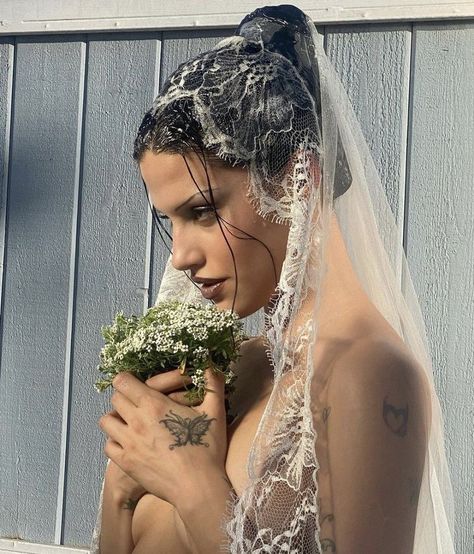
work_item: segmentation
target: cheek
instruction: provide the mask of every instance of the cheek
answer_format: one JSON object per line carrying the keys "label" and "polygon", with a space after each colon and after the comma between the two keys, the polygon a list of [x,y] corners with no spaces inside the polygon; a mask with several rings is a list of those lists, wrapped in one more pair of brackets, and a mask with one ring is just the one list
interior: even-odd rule
{"label": "cheek", "polygon": [[[277,272],[282,249],[286,251],[285,231],[282,226],[263,220],[250,208],[235,209],[232,214],[224,213],[223,217],[229,224],[221,222],[227,240],[234,254],[239,274],[243,276],[250,273],[254,276],[258,273],[265,282],[269,278],[273,284],[275,277],[272,259],[273,257]],[[215,248],[211,254],[219,257],[220,263],[233,267],[233,260],[228,246],[217,223],[215,230],[214,240]]]}
{"label": "cheek", "polygon": [[234,224],[240,229],[244,230],[245,233],[236,229],[231,230],[237,237],[228,234],[227,238],[234,254],[239,273],[243,276],[247,274],[258,275],[265,280],[270,275],[273,282],[274,274],[272,260],[272,255],[275,259],[275,245],[271,243],[275,241],[272,232],[258,222],[253,225],[249,225],[248,219],[247,223],[242,225]]}

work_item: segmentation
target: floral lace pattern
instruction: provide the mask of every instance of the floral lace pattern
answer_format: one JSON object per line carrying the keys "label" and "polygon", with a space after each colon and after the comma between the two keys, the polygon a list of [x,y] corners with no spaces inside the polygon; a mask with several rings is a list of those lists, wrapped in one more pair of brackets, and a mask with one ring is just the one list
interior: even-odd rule
{"label": "floral lace pattern", "polygon": [[[434,383],[423,322],[404,255],[398,257],[400,230],[392,213],[369,150],[350,103],[318,39],[314,24],[299,9],[289,6],[262,7],[245,18],[236,36],[222,40],[216,47],[177,67],[153,105],[153,114],[181,99],[189,99],[204,133],[206,146],[231,163],[237,159],[247,160],[249,169],[248,198],[260,217],[289,226],[287,249],[278,284],[276,299],[264,317],[260,331],[267,341],[267,355],[274,370],[274,385],[249,453],[247,470],[250,480],[240,497],[232,494],[222,526],[227,538],[222,550],[235,554],[273,552],[319,554],[331,547],[320,538],[319,503],[317,473],[320,467],[316,454],[315,408],[311,387],[315,376],[314,349],[318,333],[318,313],[327,266],[325,252],[332,217],[336,211],[346,247],[368,297],[388,321],[398,321],[403,340],[421,362],[430,383]],[[417,518],[414,554],[454,554],[452,543],[453,510],[449,476],[443,442],[443,428],[438,401],[432,387],[433,418]],[[169,258],[156,302],[172,299],[204,301],[199,292],[184,274],[173,269]],[[99,554],[100,507],[91,554]],[[143,122],[146,141],[153,133],[152,117]],[[344,192],[352,182],[350,191],[334,206],[335,189]],[[403,291],[394,269],[400,265],[405,280]],[[318,160],[321,174],[314,172],[313,160]]]}

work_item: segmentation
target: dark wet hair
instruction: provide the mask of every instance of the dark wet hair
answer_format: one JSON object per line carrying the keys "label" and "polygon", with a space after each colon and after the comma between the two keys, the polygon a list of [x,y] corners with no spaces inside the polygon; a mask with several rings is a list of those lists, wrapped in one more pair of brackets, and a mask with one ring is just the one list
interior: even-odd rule
{"label": "dark wet hair", "polygon": [[[133,157],[139,163],[146,150],[184,154],[191,151],[199,152],[216,163],[244,167],[253,162],[253,170],[258,172],[264,167],[267,179],[282,175],[281,170],[287,167],[294,154],[294,145],[310,131],[312,144],[320,142],[319,123],[321,116],[319,72],[312,35],[304,13],[293,5],[261,7],[244,18],[234,34],[243,38],[238,50],[225,44],[198,55],[180,65],[165,82],[158,98],[166,96],[169,89],[179,84],[185,94],[179,95],[157,109],[153,105],[144,116],[134,142]],[[281,81],[288,81],[288,87],[275,81],[265,91],[266,101],[277,107],[268,119],[260,119],[258,104],[262,101],[258,95],[247,94],[247,81],[234,78],[230,81],[241,101],[240,111],[234,114],[223,102],[211,107],[207,104],[206,91],[219,90],[240,60],[252,59],[256,56],[261,67],[275,66]],[[212,124],[233,147],[224,149],[210,140],[202,126],[202,119],[195,106],[192,93],[203,85],[206,90],[200,100],[211,110]],[[350,186],[352,179],[343,147],[338,135],[334,199],[343,194]],[[247,159],[237,157],[231,152],[251,153]],[[285,103],[292,106],[290,110],[285,110]],[[253,127],[253,113],[257,121]],[[244,133],[240,125],[245,125]]]}
{"label": "dark wet hair", "polygon": [[[274,95],[284,94],[292,106],[291,129],[285,129],[286,119],[279,132],[272,133],[274,117],[278,120],[279,114],[272,114],[265,132],[265,144],[259,143],[259,148],[253,148],[252,120],[243,119],[244,115],[213,112],[214,123],[229,140],[235,142],[240,123],[249,127],[243,138],[250,141],[250,146],[244,142],[239,144],[239,148],[231,148],[223,153],[220,145],[210,146],[195,108],[191,95],[178,96],[156,109],[154,105],[144,116],[134,142],[133,159],[139,163],[146,151],[171,153],[181,155],[196,186],[200,190],[186,161],[186,154],[193,152],[197,154],[206,172],[210,201],[202,194],[204,201],[213,208],[225,239],[224,226],[231,235],[236,228],[217,213],[212,194],[212,189],[207,169],[208,162],[231,167],[247,167],[255,160],[254,168],[265,166],[268,170],[266,178],[280,174],[293,157],[292,145],[296,142],[287,138],[285,134],[298,137],[308,129],[314,129],[313,136],[318,136],[317,128],[321,108],[317,64],[315,59],[312,38],[304,13],[294,6],[282,6],[258,8],[243,19],[235,33],[245,38],[242,43],[240,54],[252,56],[261,51],[264,56],[260,64],[274,63],[283,69],[283,75],[296,75],[290,87],[275,87]],[[206,74],[206,86],[209,86],[209,80],[216,79],[211,83],[220,87],[220,72],[206,73],[206,62],[212,64],[215,56],[219,56],[225,46],[203,53],[180,65],[164,84],[160,96],[165,95],[174,77],[178,76],[180,85],[191,91],[200,86]],[[193,65],[193,82],[187,80],[186,66],[195,62],[202,68],[202,74]],[[257,160],[237,158],[228,151],[251,152]],[[172,240],[159,219],[154,208],[150,205],[161,236],[160,228]],[[277,275],[272,253],[263,243],[271,258],[277,287]],[[226,57],[226,63],[235,68],[235,58]],[[239,228],[247,240],[259,240]],[[242,94],[244,109],[247,101],[244,88]],[[338,194],[342,194],[350,185],[346,184]],[[237,280],[237,273],[234,259],[234,269]]]}
{"label": "dark wet hair", "polygon": [[198,119],[195,115],[192,99],[184,97],[172,101],[154,115],[152,108],[146,113],[139,128],[134,142],[133,157],[135,161],[140,162],[145,152],[149,150],[155,152],[165,152],[173,154],[185,154],[191,152],[199,152],[205,154],[208,160],[218,163],[233,165],[246,165],[243,160],[236,160],[232,163],[227,162],[217,156],[217,148],[204,148],[204,132]]}
{"label": "dark wet hair", "polygon": [[[198,120],[194,115],[191,98],[180,98],[169,103],[154,116],[150,110],[143,119],[134,144],[133,158],[139,163],[143,157],[146,151],[163,152],[181,155],[187,167],[188,172],[207,205],[212,206],[223,237],[227,244],[233,260],[234,272],[236,284],[231,310],[234,309],[238,288],[238,276],[235,257],[232,249],[224,232],[224,226],[228,234],[243,240],[254,240],[260,243],[268,253],[273,267],[276,288],[278,280],[276,268],[273,256],[269,248],[259,239],[225,220],[217,211],[212,192],[212,188],[207,166],[209,162],[222,166],[235,167],[247,167],[247,161],[229,157],[225,160],[217,156],[217,149],[205,148],[203,141],[203,130]],[[200,159],[206,173],[208,189],[210,193],[210,200],[203,194],[196,181],[187,162],[186,155],[192,152],[196,153]],[[165,236],[172,242],[172,237],[158,216],[155,207],[149,202],[146,184],[142,181],[152,214],[155,227],[165,246],[171,255],[172,251],[167,243]],[[146,142],[143,137],[149,137]],[[235,231],[239,232],[240,236],[236,235]]]}

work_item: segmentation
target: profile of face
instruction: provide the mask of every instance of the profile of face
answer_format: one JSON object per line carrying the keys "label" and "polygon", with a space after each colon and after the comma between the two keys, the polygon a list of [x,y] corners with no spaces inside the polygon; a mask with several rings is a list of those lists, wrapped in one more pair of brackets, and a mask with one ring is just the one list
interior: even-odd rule
{"label": "profile of face", "polygon": [[[192,279],[224,280],[215,290],[215,295],[212,299],[218,309],[231,309],[236,289],[234,311],[241,317],[245,317],[268,305],[277,285],[286,251],[289,227],[263,219],[251,205],[246,195],[248,179],[247,169],[208,161],[207,172],[198,156],[193,152],[183,155],[165,152],[158,153],[147,150],[140,161],[139,168],[151,200],[158,214],[170,218],[172,230],[172,264],[176,270],[190,270]],[[219,220],[215,214],[208,188],[208,177],[212,190],[212,194]],[[208,295],[213,292],[209,287],[205,287]],[[236,277],[232,253],[235,259]]]}

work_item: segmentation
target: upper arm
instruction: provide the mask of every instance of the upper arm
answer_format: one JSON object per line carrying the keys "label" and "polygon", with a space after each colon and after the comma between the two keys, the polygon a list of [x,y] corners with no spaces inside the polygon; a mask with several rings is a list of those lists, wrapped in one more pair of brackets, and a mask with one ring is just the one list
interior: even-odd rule
{"label": "upper arm", "polygon": [[378,553],[399,554],[411,552],[417,511],[417,497],[423,472],[430,414],[428,389],[421,370],[411,359],[385,344],[363,344],[335,364],[328,391],[328,404],[331,410],[327,429],[329,470],[333,511],[333,526],[336,551],[340,554]]}

